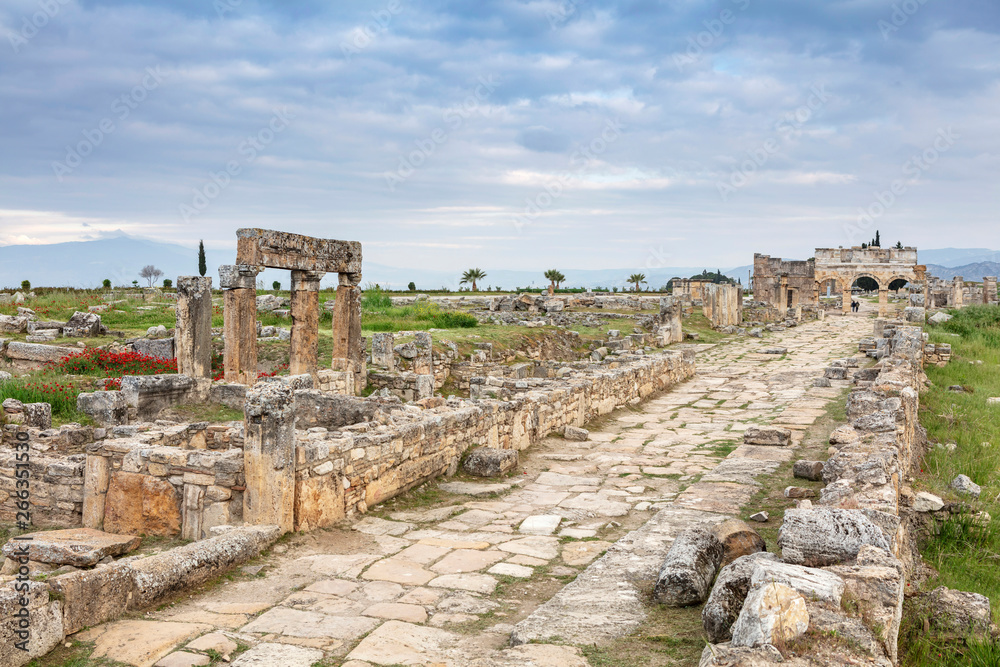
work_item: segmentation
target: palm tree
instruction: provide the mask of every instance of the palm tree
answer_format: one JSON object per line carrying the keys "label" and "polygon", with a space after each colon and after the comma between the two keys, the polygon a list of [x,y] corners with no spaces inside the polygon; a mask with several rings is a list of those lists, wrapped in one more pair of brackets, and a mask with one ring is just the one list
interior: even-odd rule
{"label": "palm tree", "polygon": [[477,285],[477,281],[485,278],[487,274],[478,268],[466,270],[462,275],[462,278],[459,284],[464,284],[471,283],[471,287],[472,291],[478,291]]}
{"label": "palm tree", "polygon": [[646,276],[641,273],[636,273],[628,276],[627,282],[636,284],[634,291],[638,292],[640,288],[640,283],[646,283]]}
{"label": "palm tree", "polygon": [[545,271],[544,276],[546,279],[550,281],[550,289],[553,290],[558,289],[559,285],[567,279],[560,271],[554,269]]}

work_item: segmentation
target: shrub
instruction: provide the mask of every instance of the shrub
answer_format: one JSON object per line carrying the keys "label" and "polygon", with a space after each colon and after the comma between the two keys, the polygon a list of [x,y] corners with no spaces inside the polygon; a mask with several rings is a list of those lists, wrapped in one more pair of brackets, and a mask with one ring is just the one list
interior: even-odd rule
{"label": "shrub", "polygon": [[24,291],[30,291],[31,287],[31,283],[27,280],[23,280],[21,283],[21,289]]}
{"label": "shrub", "polygon": [[110,289],[112,285],[111,280],[109,279],[104,279],[102,284],[105,289]]}
{"label": "shrub", "polygon": [[280,281],[275,280],[272,284],[272,287],[274,291],[278,291],[281,289],[281,285]]}
{"label": "shrub", "polygon": [[416,287],[415,282],[412,281],[408,283],[408,290],[411,291],[416,291]]}
{"label": "shrub", "polygon": [[164,288],[171,288],[172,286],[172,280],[168,278],[164,279],[162,284]]}

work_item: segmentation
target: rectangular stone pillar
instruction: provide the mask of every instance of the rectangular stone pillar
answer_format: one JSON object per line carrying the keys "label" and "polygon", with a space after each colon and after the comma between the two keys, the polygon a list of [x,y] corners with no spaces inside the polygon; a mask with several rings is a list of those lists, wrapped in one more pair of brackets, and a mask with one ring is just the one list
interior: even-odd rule
{"label": "rectangular stone pillar", "polygon": [[220,285],[224,291],[224,332],[225,344],[224,355],[225,381],[230,382],[251,385],[255,383],[257,378],[257,340],[256,277],[258,273],[257,267],[246,265],[220,265]]}
{"label": "rectangular stone pillar", "polygon": [[391,372],[395,369],[394,334],[390,332],[388,333],[374,333],[372,337],[372,364]]}
{"label": "rectangular stone pillar", "polygon": [[213,307],[212,300],[212,277],[182,276],[177,278],[177,290],[175,352],[178,364],[178,373],[197,378],[212,378],[211,362],[212,358],[211,331]]}
{"label": "rectangular stone pillar", "polygon": [[332,331],[333,335],[333,369],[344,369],[349,362],[354,372],[356,382],[355,395],[363,389],[363,383],[365,358],[361,338],[361,291],[357,286],[361,278],[360,274],[341,274],[333,311]]}
{"label": "rectangular stone pillar", "polygon": [[843,287],[842,306],[842,311],[845,315],[852,312],[851,307],[853,300],[853,295],[852,288],[849,284]]}
{"label": "rectangular stone pillar", "polygon": [[291,306],[290,310],[292,322],[289,369],[290,375],[309,374],[314,376],[317,370],[319,323],[319,302],[318,295],[321,279],[326,273],[294,270],[291,273]]}
{"label": "rectangular stone pillar", "polygon": [[88,454],[86,458],[84,478],[84,493],[82,522],[84,527],[99,530],[103,529],[106,499],[110,478],[110,464],[109,459],[103,456]]}
{"label": "rectangular stone pillar", "polygon": [[683,341],[682,322],[682,315],[683,307],[679,298],[671,297],[660,297],[660,328],[661,344],[666,345]]}
{"label": "rectangular stone pillar", "polygon": [[245,404],[244,470],[246,483],[243,518],[247,525],[278,525],[283,532],[293,531],[294,525],[295,482],[295,438],[294,397],[291,387],[279,382],[262,382],[252,387],[248,392]]}
{"label": "rectangular stone pillar", "polygon": [[985,276],[983,279],[984,303],[986,305],[998,303],[997,281],[997,277],[993,277]]}
{"label": "rectangular stone pillar", "polygon": [[888,289],[885,287],[880,287],[878,293],[879,303],[879,307],[878,311],[879,317],[888,317],[888,313],[889,309],[888,304]]}
{"label": "rectangular stone pillar", "polygon": [[788,282],[787,277],[782,277],[780,280],[778,306],[778,314],[781,319],[785,319],[787,315],[788,305]]}
{"label": "rectangular stone pillar", "polygon": [[953,281],[952,290],[952,307],[957,308],[962,308],[964,305],[964,278],[960,276],[956,276]]}
{"label": "rectangular stone pillar", "polygon": [[413,372],[419,375],[433,375],[432,338],[430,332],[416,332],[414,341],[417,351],[417,355],[413,361]]}

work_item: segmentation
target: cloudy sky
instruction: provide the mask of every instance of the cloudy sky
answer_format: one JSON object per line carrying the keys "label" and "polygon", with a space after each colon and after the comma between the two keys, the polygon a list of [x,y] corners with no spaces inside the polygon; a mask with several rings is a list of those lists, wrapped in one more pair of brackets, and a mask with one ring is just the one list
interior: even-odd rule
{"label": "cloudy sky", "polygon": [[236,227],[257,226],[363,242],[366,260],[403,267],[598,268],[748,264],[754,251],[804,259],[814,247],[859,244],[880,229],[885,242],[929,247],[1000,247],[997,219],[1000,165],[1000,5],[994,0],[718,0],[436,0],[323,1],[319,0],[5,0],[0,9],[0,245],[50,243],[99,237],[120,230],[138,236],[221,249],[234,246]]}

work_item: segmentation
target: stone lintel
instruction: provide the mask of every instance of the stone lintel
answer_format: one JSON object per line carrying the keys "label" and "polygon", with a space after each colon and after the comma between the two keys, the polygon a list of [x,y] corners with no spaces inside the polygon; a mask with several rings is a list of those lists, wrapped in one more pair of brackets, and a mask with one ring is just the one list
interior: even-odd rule
{"label": "stone lintel", "polygon": [[238,246],[237,263],[291,270],[316,271],[331,273],[361,273],[362,259],[362,248],[360,242],[316,238],[297,234],[254,228],[237,229]]}

